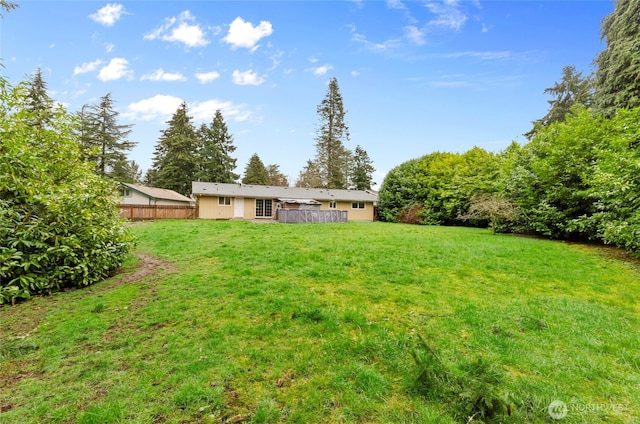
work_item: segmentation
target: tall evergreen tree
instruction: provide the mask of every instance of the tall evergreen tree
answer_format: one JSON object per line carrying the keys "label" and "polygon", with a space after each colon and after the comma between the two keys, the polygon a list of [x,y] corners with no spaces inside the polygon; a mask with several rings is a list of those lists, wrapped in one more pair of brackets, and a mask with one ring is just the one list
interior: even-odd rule
{"label": "tall evergreen tree", "polygon": [[279,165],[275,164],[271,164],[266,167],[268,176],[268,185],[273,186],[283,186],[285,187],[289,185],[288,179],[280,170]]}
{"label": "tall evergreen tree", "polygon": [[371,186],[373,177],[372,175],[375,170],[373,164],[366,151],[358,145],[354,151],[352,163],[351,182],[354,189],[361,190],[371,189]]}
{"label": "tall evergreen tree", "polygon": [[320,175],[320,171],[317,163],[311,160],[308,160],[304,168],[301,170],[295,183],[295,187],[312,188],[317,188],[322,187],[322,179]]}
{"label": "tall evergreen tree", "polygon": [[88,159],[96,163],[96,172],[102,176],[111,176],[115,177],[116,169],[127,162],[127,153],[137,144],[127,139],[133,125],[129,124],[118,124],[118,113],[114,108],[111,92],[100,98],[100,103],[88,107],[84,106],[80,113],[80,139]]}
{"label": "tall evergreen tree", "polygon": [[612,117],[617,109],[629,109],[640,105],[640,2],[636,0],[616,0],[613,12],[603,19],[601,29],[601,39],[606,40],[606,48],[598,56],[595,61],[597,68],[595,80],[596,91],[595,102],[598,111],[607,117]]}
{"label": "tall evergreen tree", "polygon": [[323,186],[327,188],[346,188],[348,183],[346,170],[350,153],[345,147],[344,142],[349,140],[349,130],[345,120],[345,112],[342,98],[336,78],[332,78],[329,83],[327,92],[325,97],[317,107],[317,112],[320,119],[320,125],[316,132],[316,156],[315,160],[319,168]]}
{"label": "tall evergreen tree", "polygon": [[27,94],[25,100],[28,110],[32,112],[30,119],[32,120],[31,124],[43,128],[53,116],[54,101],[48,96],[47,89],[47,85],[42,76],[41,68],[37,68],[36,72],[27,82]]}
{"label": "tall evergreen tree", "polygon": [[168,122],[168,128],[161,131],[161,136],[155,149],[152,161],[152,166],[147,175],[146,183],[156,187],[170,189],[185,195],[190,195],[192,183],[196,178],[198,170],[198,159],[199,143],[196,131],[187,112],[187,105],[183,102]]}
{"label": "tall evergreen tree", "polygon": [[242,181],[243,184],[269,185],[269,176],[268,171],[266,167],[262,161],[256,153],[254,153],[247,164]]}
{"label": "tall evergreen tree", "polygon": [[236,167],[236,159],[230,156],[236,149],[233,143],[233,137],[229,132],[224,120],[223,116],[220,110],[216,110],[215,114],[212,121],[208,126],[203,123],[198,131],[201,148],[199,153],[200,171],[197,178],[201,181],[228,183],[234,183],[240,176],[233,172]]}
{"label": "tall evergreen tree", "polygon": [[589,108],[592,104],[593,100],[593,79],[591,76],[583,77],[581,72],[577,72],[575,66],[564,66],[562,73],[562,80],[551,87],[545,89],[543,93],[555,96],[553,99],[548,101],[550,106],[546,115],[542,118],[533,122],[534,128],[524,135],[530,139],[535,135],[539,128],[548,126],[555,122],[563,122],[568,112],[574,104],[579,104]]}

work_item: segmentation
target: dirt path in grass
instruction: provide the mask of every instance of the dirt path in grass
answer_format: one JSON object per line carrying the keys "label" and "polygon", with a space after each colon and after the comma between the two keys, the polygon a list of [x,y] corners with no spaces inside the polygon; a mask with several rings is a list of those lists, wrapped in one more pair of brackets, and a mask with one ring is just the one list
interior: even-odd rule
{"label": "dirt path in grass", "polygon": [[[115,276],[122,275],[121,279],[118,281],[117,285],[120,285],[135,282],[152,275],[167,272],[173,272],[175,269],[174,265],[170,262],[161,259],[141,252],[136,252],[135,254],[139,261],[134,272],[129,273],[120,272]],[[109,289],[114,287],[114,285],[109,285],[104,288]]]}
{"label": "dirt path in grass", "polygon": [[[25,338],[39,326],[41,320],[46,317],[48,312],[66,302],[65,296],[72,293],[84,296],[91,296],[97,293],[109,291],[126,284],[131,284],[154,275],[158,276],[175,271],[175,267],[172,263],[142,252],[135,252],[138,262],[133,268],[120,270],[113,276],[107,280],[102,281],[88,287],[69,289],[61,293],[55,293],[51,296],[37,296],[31,299],[12,305],[0,305],[0,321],[12,323],[0,333],[0,343],[17,338]],[[155,295],[155,288],[156,280],[151,280],[150,292]]]}

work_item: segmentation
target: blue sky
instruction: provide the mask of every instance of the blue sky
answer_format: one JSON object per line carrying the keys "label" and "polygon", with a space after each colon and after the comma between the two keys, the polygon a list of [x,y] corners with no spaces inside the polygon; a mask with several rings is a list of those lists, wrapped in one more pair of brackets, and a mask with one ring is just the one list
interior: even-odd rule
{"label": "blue sky", "polygon": [[499,1],[493,0],[389,1],[141,1],[127,2],[81,1],[15,1],[21,6],[0,20],[0,57],[5,68],[0,72],[14,85],[41,68],[51,96],[73,112],[111,92],[122,124],[135,124],[129,140],[139,143],[129,156],[147,170],[161,131],[182,101],[186,102],[196,125],[210,122],[216,109],[221,110],[236,145],[237,173],[242,173],[251,155],[256,152],[266,165],[277,164],[292,183],[308,159],[315,157],[314,136],[319,123],[316,108],[326,94],[328,79],[336,77],[342,94],[351,135],[346,148],[364,147],[377,170],[373,179],[380,184],[387,172],[402,162],[436,151],[464,152],[476,145],[496,153],[515,140],[523,143],[532,121],[546,114],[549,97],[542,92],[560,79],[563,66],[573,65],[586,75],[593,71],[592,61],[604,47],[599,34],[601,19],[613,10],[612,1]]}

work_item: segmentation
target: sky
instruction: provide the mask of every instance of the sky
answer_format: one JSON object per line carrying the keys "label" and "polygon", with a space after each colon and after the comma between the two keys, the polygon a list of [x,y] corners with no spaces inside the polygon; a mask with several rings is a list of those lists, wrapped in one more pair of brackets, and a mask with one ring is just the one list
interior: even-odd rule
{"label": "sky", "polygon": [[110,93],[121,124],[133,124],[129,140],[138,143],[128,155],[145,171],[151,166],[154,149],[167,122],[184,101],[195,126],[210,122],[219,108],[234,139],[237,173],[241,175],[255,152],[266,165],[277,164],[292,184],[307,161],[315,156],[315,139],[320,122],[317,107],[327,94],[329,78],[336,78],[343,99],[350,138],[344,145],[352,150],[359,145],[367,152],[376,170],[372,180],[381,185],[387,172],[401,163],[436,151],[463,152],[477,146],[497,153],[514,141],[527,143],[523,134],[531,129],[531,122],[547,114],[549,97],[543,91],[561,79],[562,68],[571,64],[586,76],[594,71],[593,60],[607,45],[600,40],[601,19],[613,11],[614,3],[608,0],[525,1],[521,0],[406,0],[152,1],[45,1],[11,0],[20,6],[0,19],[0,72],[13,86],[41,69],[50,96],[72,113]]}

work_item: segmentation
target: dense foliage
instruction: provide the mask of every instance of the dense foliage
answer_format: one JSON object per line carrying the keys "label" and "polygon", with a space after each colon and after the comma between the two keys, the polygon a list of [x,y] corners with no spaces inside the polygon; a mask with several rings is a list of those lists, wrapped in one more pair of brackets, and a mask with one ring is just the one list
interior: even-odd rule
{"label": "dense foliage", "polygon": [[596,87],[596,95],[595,102],[599,112],[608,117],[612,116],[618,109],[640,107],[640,3],[636,0],[616,0],[614,11],[603,19],[601,30],[601,38],[606,41],[606,47],[598,56],[595,61],[597,68],[595,81]]}
{"label": "dense foliage", "polygon": [[[434,153],[405,162],[389,172],[380,191],[379,214],[383,220],[452,225],[486,225],[488,220],[498,230],[509,230],[561,239],[590,239],[616,245],[640,253],[640,108],[619,110],[612,118],[606,118],[578,105],[573,108],[564,121],[539,128],[532,140],[522,147],[515,144],[496,156],[477,147],[465,153]],[[500,220],[490,214],[500,212]]]}
{"label": "dense foliage", "polygon": [[12,87],[4,80],[0,80],[0,131],[2,138],[0,145],[0,303],[7,303],[39,293],[50,293],[64,288],[86,286],[106,277],[120,266],[132,243],[132,239],[125,228],[115,204],[115,186],[94,173],[92,164],[84,160],[75,131],[76,121],[62,108],[33,108],[28,99],[29,87],[27,83]]}
{"label": "dense foliage", "polygon": [[525,134],[530,141],[523,146],[514,143],[496,156],[475,148],[463,154],[438,152],[405,162],[390,171],[383,182],[379,197],[379,216],[385,221],[431,224],[491,225],[495,231],[511,231],[534,234],[559,239],[593,240],[623,247],[640,255],[640,54],[640,2],[628,0],[619,0],[615,4],[613,13],[603,19],[601,34],[608,47],[596,57],[597,70],[595,78],[585,77],[572,66],[565,66],[561,81],[544,91],[554,97],[549,103],[549,111],[544,117],[535,121],[533,129]]}
{"label": "dense foliage", "polygon": [[418,223],[450,225],[461,222],[459,216],[467,212],[472,198],[478,195],[495,193],[497,191],[500,157],[477,147],[463,154],[438,152],[426,155],[420,158],[408,161],[391,170],[387,175],[382,185],[379,195],[379,214],[384,221],[398,221],[401,216],[418,216]]}

